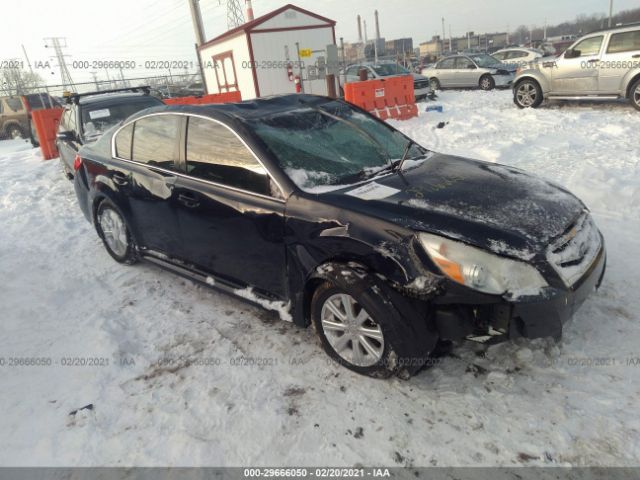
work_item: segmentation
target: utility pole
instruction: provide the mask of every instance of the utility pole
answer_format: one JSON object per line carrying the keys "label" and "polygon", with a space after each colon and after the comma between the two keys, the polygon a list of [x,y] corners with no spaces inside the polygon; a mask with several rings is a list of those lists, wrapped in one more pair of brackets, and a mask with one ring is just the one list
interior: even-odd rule
{"label": "utility pole", "polygon": [[449,24],[449,51],[451,52],[453,51],[452,44],[452,37],[451,28],[451,24]]}
{"label": "utility pole", "polygon": [[608,27],[611,28],[612,26],[613,8],[613,0],[610,0],[609,3],[609,14]]}
{"label": "utility pole", "polygon": [[29,67],[30,72],[33,73],[33,69],[30,61],[25,48],[23,44],[21,44],[21,47],[25,58]]}
{"label": "utility pole", "polygon": [[196,43],[198,47],[205,43],[205,37],[204,30],[201,13],[200,9],[199,0],[188,0],[190,8],[192,20],[196,38]]}
{"label": "utility pole", "polygon": [[70,73],[66,64],[65,57],[68,55],[64,55],[62,49],[67,47],[66,38],[60,37],[48,37],[44,39],[45,41],[45,48],[53,48],[59,65],[63,87],[69,87],[69,89],[74,90],[74,85]]}
{"label": "utility pole", "polygon": [[445,31],[445,19],[446,18],[442,17],[442,53],[444,53],[445,45],[446,34]]}
{"label": "utility pole", "polygon": [[93,71],[89,73],[92,75],[96,89],[96,91],[100,91],[99,86],[97,78],[97,72],[95,71]]}
{"label": "utility pole", "polygon": [[543,40],[546,41],[547,37],[547,20],[545,17],[544,29]]}

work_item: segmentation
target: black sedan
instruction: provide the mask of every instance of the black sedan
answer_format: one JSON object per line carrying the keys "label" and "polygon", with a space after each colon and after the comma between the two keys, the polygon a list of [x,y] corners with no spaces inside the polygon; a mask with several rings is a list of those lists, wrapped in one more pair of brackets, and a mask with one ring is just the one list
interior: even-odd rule
{"label": "black sedan", "polygon": [[441,341],[473,340],[490,343],[517,337],[560,337],[564,324],[603,278],[606,256],[602,237],[583,203],[564,189],[514,168],[431,152],[368,113],[343,101],[308,95],[291,95],[224,105],[156,107],[137,113],[82,150],[75,162],[75,187],[81,208],[116,261],[129,264],[142,259],[279,312],[282,318],[303,327],[313,324],[328,355],[354,371],[374,376],[413,374],[426,364]]}

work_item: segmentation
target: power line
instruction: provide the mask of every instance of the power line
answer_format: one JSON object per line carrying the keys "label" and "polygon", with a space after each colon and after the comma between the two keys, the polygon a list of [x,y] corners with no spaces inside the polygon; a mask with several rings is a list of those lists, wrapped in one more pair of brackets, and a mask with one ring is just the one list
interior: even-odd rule
{"label": "power line", "polygon": [[62,49],[67,47],[66,38],[62,37],[48,37],[44,39],[46,48],[54,48],[57,59],[63,85],[68,85],[71,89],[74,83],[72,79],[69,71],[67,67],[65,59],[66,55],[64,55]]}

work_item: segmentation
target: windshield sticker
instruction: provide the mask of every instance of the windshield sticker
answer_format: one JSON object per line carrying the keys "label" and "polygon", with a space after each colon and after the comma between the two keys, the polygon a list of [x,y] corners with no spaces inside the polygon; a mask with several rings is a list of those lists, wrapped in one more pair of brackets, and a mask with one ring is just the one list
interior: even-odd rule
{"label": "windshield sticker", "polygon": [[96,119],[105,118],[110,116],[110,112],[108,108],[106,109],[97,110],[91,111],[89,113],[90,119],[94,120]]}
{"label": "windshield sticker", "polygon": [[359,198],[365,200],[371,200],[387,198],[392,196],[400,192],[400,190],[379,184],[375,182],[370,183],[362,186],[350,191],[346,192],[347,195]]}

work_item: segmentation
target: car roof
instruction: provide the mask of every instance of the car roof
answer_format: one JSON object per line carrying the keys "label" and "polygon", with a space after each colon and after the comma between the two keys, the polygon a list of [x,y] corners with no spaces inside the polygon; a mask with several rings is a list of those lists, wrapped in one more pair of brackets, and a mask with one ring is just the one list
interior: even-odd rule
{"label": "car roof", "polygon": [[[640,26],[640,21],[635,23],[631,23],[624,25],[613,26],[609,28],[605,28],[592,31],[587,33],[582,37],[589,35],[597,33],[618,32],[624,32],[630,30],[630,31],[637,30]],[[582,38],[581,36],[577,39]]]}
{"label": "car roof", "polygon": [[200,115],[220,120],[235,120],[248,121],[275,114],[291,112],[306,107],[317,107],[324,104],[341,100],[316,95],[304,94],[287,94],[260,98],[236,103],[193,105],[167,105],[148,108],[129,117],[128,122],[153,113],[176,113]]}
{"label": "car roof", "polygon": [[157,98],[143,93],[116,93],[100,94],[98,94],[79,98],[78,100],[80,105],[87,105],[103,103],[117,104],[136,99],[145,98]]}

